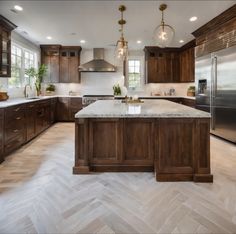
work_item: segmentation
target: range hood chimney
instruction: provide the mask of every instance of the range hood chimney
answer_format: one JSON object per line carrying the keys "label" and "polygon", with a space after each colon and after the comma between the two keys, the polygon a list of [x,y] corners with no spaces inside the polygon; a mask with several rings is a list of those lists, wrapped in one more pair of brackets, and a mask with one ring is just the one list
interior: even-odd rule
{"label": "range hood chimney", "polygon": [[79,66],[79,71],[82,72],[114,72],[116,71],[116,67],[113,65],[104,60],[104,48],[94,48],[93,51],[93,60],[90,61],[86,63]]}

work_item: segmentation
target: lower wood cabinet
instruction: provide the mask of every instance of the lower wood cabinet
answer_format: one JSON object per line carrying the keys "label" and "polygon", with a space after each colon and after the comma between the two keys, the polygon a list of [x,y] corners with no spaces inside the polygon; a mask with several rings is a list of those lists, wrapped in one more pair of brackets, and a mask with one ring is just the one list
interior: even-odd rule
{"label": "lower wood cabinet", "polygon": [[78,97],[60,97],[58,98],[57,107],[57,121],[74,121],[74,117],[77,112],[82,109],[82,98]]}
{"label": "lower wood cabinet", "polygon": [[[157,167],[156,169],[159,174],[166,173],[179,173],[184,174],[186,173],[191,174],[193,171],[193,162],[194,158],[193,157],[195,153],[191,151],[194,149],[195,121],[194,119],[160,119],[159,122],[158,132],[157,136],[158,150],[157,149],[158,155]],[[185,143],[188,142],[188,144]]]}
{"label": "lower wood cabinet", "polygon": [[45,100],[39,100],[25,104],[17,105],[2,109],[0,109],[0,162],[2,162],[6,156],[27,142],[28,142],[50,126],[55,120],[55,114],[57,98],[52,98]]}
{"label": "lower wood cabinet", "polygon": [[[138,120],[140,119],[126,119],[124,122],[124,140],[123,138],[124,146],[124,156],[123,160],[128,164],[133,164],[135,160],[136,165],[137,164],[141,164],[143,165],[152,163],[154,159],[154,145],[152,139],[152,138],[155,134],[155,129],[154,123],[152,120],[146,119]],[[138,145],[139,147],[136,146]]]}
{"label": "lower wood cabinet", "polygon": [[36,114],[37,104],[35,103],[31,103],[26,105],[26,138],[28,142],[36,136]]}
{"label": "lower wood cabinet", "polygon": [[42,101],[37,104],[36,111],[36,134],[38,134],[40,133],[50,126],[51,120],[51,115],[50,110],[51,104],[50,100],[45,100],[47,101]]}
{"label": "lower wood cabinet", "polygon": [[5,115],[4,120],[5,118],[4,127],[4,154],[6,155],[18,148],[26,141],[26,133],[25,129],[26,125],[25,116],[25,106],[23,105],[17,105],[15,106],[6,108],[5,111]]}

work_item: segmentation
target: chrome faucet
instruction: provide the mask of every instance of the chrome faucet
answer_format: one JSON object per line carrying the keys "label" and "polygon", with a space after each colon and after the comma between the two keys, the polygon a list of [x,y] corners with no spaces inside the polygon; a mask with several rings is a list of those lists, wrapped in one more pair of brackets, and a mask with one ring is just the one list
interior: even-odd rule
{"label": "chrome faucet", "polygon": [[27,87],[31,88],[29,89],[32,90],[31,86],[28,84],[26,84],[24,88],[24,95],[26,99],[27,97],[28,99],[29,95],[27,91]]}

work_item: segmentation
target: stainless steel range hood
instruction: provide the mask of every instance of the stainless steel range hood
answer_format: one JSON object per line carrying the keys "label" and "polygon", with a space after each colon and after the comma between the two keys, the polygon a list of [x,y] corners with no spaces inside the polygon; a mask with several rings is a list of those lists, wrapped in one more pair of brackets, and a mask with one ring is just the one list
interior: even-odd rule
{"label": "stainless steel range hood", "polygon": [[114,72],[116,71],[116,67],[113,65],[104,60],[104,48],[94,48],[93,51],[93,60],[90,61],[86,63],[79,66],[79,71],[82,72]]}

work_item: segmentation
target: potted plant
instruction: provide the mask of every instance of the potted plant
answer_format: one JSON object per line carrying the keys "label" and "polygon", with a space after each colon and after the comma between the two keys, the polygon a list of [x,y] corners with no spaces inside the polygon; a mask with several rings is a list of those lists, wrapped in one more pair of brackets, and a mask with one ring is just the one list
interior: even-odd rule
{"label": "potted plant", "polygon": [[121,89],[119,85],[119,84],[115,85],[113,87],[113,92],[115,96],[120,95],[121,95]]}
{"label": "potted plant", "polygon": [[42,64],[38,69],[38,70],[32,67],[28,69],[25,70],[25,74],[29,76],[29,80],[31,77],[35,78],[35,87],[37,92],[37,96],[39,96],[41,93],[41,85],[43,80],[43,76],[46,75],[47,69],[46,65],[44,64]]}
{"label": "potted plant", "polygon": [[50,95],[54,93],[56,88],[54,84],[48,84],[46,88],[47,95],[48,94]]}
{"label": "potted plant", "polygon": [[190,86],[187,91],[187,96],[195,96],[195,86]]}

